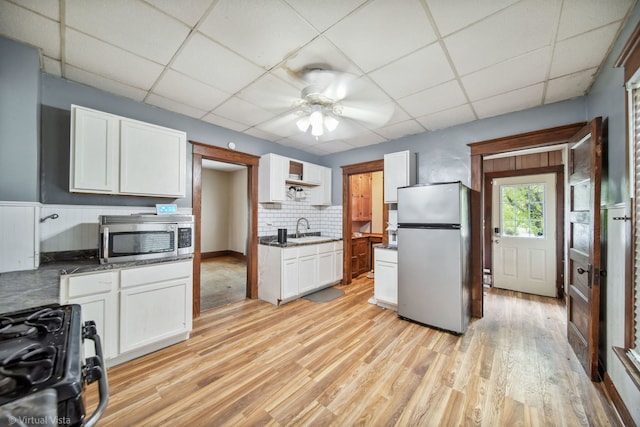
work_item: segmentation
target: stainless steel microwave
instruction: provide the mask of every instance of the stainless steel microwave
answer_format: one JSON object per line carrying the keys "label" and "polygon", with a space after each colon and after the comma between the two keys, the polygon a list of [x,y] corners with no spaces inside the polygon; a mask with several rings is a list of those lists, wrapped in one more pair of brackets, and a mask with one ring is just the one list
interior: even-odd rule
{"label": "stainless steel microwave", "polygon": [[194,215],[149,215],[107,215],[99,217],[100,242],[99,249],[99,257],[102,264],[111,263],[150,260],[165,258],[169,259],[194,254]]}

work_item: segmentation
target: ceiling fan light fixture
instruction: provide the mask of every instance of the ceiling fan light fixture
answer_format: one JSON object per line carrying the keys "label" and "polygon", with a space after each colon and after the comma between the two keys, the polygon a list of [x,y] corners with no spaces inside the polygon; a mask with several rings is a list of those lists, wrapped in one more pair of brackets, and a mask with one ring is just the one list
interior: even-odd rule
{"label": "ceiling fan light fixture", "polygon": [[311,134],[314,136],[321,136],[323,133],[323,116],[320,105],[314,105],[313,110],[309,117],[309,122],[311,126]]}
{"label": "ceiling fan light fixture", "polygon": [[339,123],[339,121],[335,118],[329,115],[328,115],[324,117],[324,124],[327,129],[329,132],[333,132],[337,127]]}
{"label": "ceiling fan light fixture", "polygon": [[298,128],[301,132],[305,132],[308,130],[310,123],[309,117],[308,116],[304,116],[299,119],[296,123],[296,124]]}

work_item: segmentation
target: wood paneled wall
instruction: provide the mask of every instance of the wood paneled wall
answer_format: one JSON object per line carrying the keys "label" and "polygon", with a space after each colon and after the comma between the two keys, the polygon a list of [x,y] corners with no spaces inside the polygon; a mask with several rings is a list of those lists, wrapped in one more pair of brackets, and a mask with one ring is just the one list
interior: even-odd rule
{"label": "wood paneled wall", "polygon": [[557,150],[553,151],[506,157],[501,158],[489,159],[483,161],[483,169],[484,173],[497,172],[515,170],[538,168],[553,166],[558,166],[563,164],[561,150]]}

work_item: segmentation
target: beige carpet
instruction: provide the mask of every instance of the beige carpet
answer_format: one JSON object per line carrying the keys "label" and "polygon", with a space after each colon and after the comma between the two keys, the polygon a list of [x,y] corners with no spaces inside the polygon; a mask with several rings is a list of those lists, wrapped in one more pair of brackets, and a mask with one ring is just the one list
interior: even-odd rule
{"label": "beige carpet", "polygon": [[231,303],[243,300],[246,296],[246,261],[232,256],[224,256],[203,260],[201,263],[201,311],[204,311]]}

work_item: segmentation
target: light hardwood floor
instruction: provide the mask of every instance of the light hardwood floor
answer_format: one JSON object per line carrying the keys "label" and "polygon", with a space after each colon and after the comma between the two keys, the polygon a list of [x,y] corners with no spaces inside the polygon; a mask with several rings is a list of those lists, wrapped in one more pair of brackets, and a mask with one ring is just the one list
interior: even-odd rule
{"label": "light hardwood floor", "polygon": [[[347,294],[326,304],[299,300],[279,307],[257,300],[247,300],[208,311],[195,321],[192,339],[108,370],[112,398],[98,426],[214,426],[299,425],[434,426],[438,425],[533,426],[619,425],[600,385],[590,382],[565,340],[565,310],[557,300],[492,289],[486,292],[484,319],[474,319],[464,336],[457,336],[401,320],[394,312],[366,303],[372,295],[372,280],[362,276],[347,286],[340,286]],[[96,386],[91,384],[87,395],[90,408],[96,405]]]}

